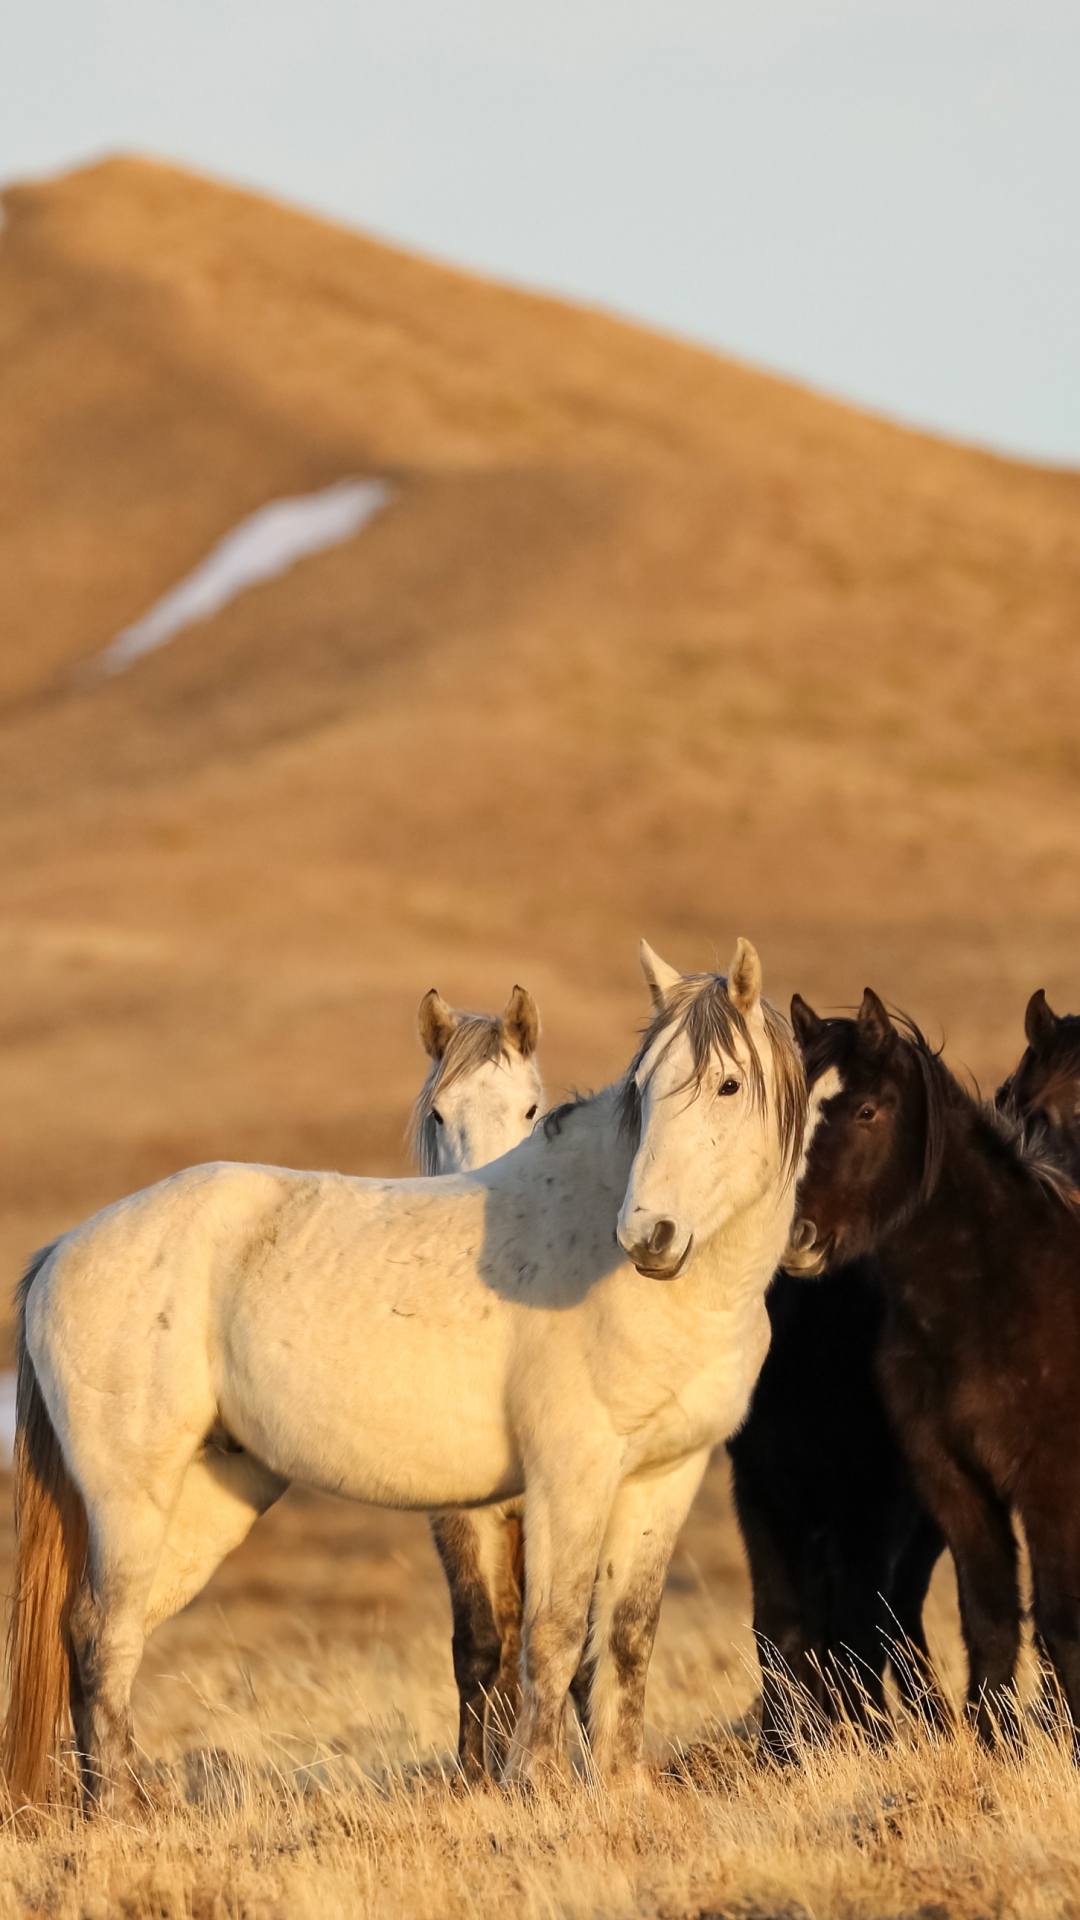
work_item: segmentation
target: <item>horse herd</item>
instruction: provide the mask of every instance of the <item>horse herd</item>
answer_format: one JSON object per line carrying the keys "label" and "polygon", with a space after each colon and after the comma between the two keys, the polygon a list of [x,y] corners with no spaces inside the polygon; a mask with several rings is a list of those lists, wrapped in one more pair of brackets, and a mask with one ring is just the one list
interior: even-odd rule
{"label": "horse herd", "polygon": [[187,1170],[108,1208],[36,1255],[20,1286],[15,1492],[18,1544],[3,1766],[16,1805],[48,1796],[60,1747],[70,1738],[86,1803],[121,1809],[139,1793],[129,1698],[147,1634],[193,1597],[291,1480],[383,1505],[428,1510],[451,1592],[462,1773],[524,1784],[565,1768],[565,1716],[572,1698],[597,1778],[632,1777],[641,1762],[646,1678],[669,1557],[714,1445],[728,1441],[762,1665],[762,1751],[783,1760],[831,1721],[885,1727],[887,1666],[910,1710],[947,1726],[921,1622],[930,1573],[945,1545],[954,1557],[969,1666],[968,1710],[982,1739],[1018,1736],[1014,1688],[1021,1615],[1014,1518],[1029,1544],[1035,1637],[1066,1726],[1080,1727],[1080,1022],[1029,1001],[1023,1059],[990,1105],[963,1088],[917,1030],[868,990],[855,1018],[820,1018],[796,995],[790,1027],[762,996],[758,954],[740,939],[728,975],[681,975],[641,944],[653,1012],[628,1070],[612,1087],[543,1113],[534,1002],[517,987],[502,1017],[455,1013],[432,990],[419,1011],[431,1067],[413,1116],[420,1179],[384,1180],[221,1163]]}

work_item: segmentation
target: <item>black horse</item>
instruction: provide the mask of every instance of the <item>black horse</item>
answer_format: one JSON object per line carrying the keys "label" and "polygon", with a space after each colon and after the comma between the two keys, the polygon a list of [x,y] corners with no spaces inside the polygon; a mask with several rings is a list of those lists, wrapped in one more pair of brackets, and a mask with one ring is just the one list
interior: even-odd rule
{"label": "black horse", "polygon": [[1015,1725],[1014,1680],[1020,1620],[1013,1514],[1023,1521],[1032,1563],[1034,1623],[1040,1646],[1052,1665],[1074,1727],[1080,1726],[1080,1212],[1071,1172],[1046,1125],[1027,1135],[1015,1119],[979,1102],[958,1084],[912,1023],[894,1019],[869,989],[856,1019],[821,1019],[797,997],[792,1013],[811,1081],[826,1095],[799,1196],[799,1211],[822,1267],[873,1256],[885,1303],[877,1363],[885,1404],[911,1468],[920,1500],[939,1526],[954,1557],[969,1666],[968,1712],[984,1741]]}
{"label": "black horse", "polygon": [[[944,1710],[932,1678],[922,1614],[931,1576],[945,1540],[922,1502],[887,1409],[876,1369],[887,1302],[874,1259],[863,1257],[813,1281],[780,1272],[769,1291],[772,1343],[743,1428],[729,1443],[737,1510],[752,1573],[755,1629],[762,1672],[762,1740],[768,1753],[785,1760],[809,1732],[842,1717],[876,1730],[884,1726],[886,1670],[890,1664],[902,1699],[922,1715],[940,1721]],[[995,1098],[999,1109],[1024,1125],[1035,1121],[1051,1132],[1053,1149],[1080,1179],[1080,1017],[1054,1015],[1041,990],[1030,999],[1024,1020],[1028,1049]],[[808,1041],[815,1029],[797,1000],[792,1015]]]}
{"label": "black horse", "polygon": [[773,1337],[744,1425],[728,1445],[733,1467],[735,1501],[753,1583],[755,1633],[762,1675],[762,1739],[765,1750],[781,1761],[793,1757],[801,1740],[826,1724],[846,1717],[872,1731],[885,1725],[884,1675],[889,1658],[902,1696],[925,1712],[938,1710],[922,1623],[923,1605],[931,1574],[944,1544],[939,1528],[924,1510],[884,1404],[875,1369],[884,1315],[884,1298],[869,1261],[860,1259],[817,1281],[778,1273],[767,1297]]}

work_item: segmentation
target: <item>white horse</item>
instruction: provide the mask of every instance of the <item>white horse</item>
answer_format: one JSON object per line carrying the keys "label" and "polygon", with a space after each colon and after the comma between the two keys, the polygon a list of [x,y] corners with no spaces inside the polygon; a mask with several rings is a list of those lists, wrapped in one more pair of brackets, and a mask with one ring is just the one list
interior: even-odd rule
{"label": "white horse", "polygon": [[640,1762],[646,1671],[668,1559],[712,1448],[742,1420],[770,1336],[763,1294],[787,1242],[808,1109],[801,1065],[784,1022],[761,998],[758,956],[740,941],[728,980],[652,967],[657,1009],[623,1082],[575,1106],[485,1171],[438,1180],[387,1181],[229,1165],[193,1168],[105,1210],[37,1256],[19,1291],[19,1389],[15,1471],[19,1542],[6,1759],[14,1797],[39,1797],[70,1698],[88,1795],[111,1804],[133,1790],[130,1694],[148,1630],[199,1590],[236,1534],[235,1507],[256,1516],[260,1484],[295,1480],[377,1504],[428,1509],[526,1499],[526,1570],[522,1702],[505,1769],[512,1782],[565,1766],[563,1726],[568,1689],[589,1635],[589,1733],[596,1769],[611,1776]]}
{"label": "white horse", "polygon": [[[410,1131],[413,1152],[423,1175],[468,1172],[493,1161],[529,1135],[545,1097],[535,1057],[540,1025],[536,1005],[528,991],[516,985],[502,1016],[463,1012],[449,1007],[433,987],[419,1003],[418,1032],[432,1064],[413,1110]],[[453,1622],[452,1655],[459,1702],[458,1760],[464,1777],[472,1782],[500,1769],[505,1756],[505,1730],[515,1719],[519,1701],[524,1559],[521,1498],[484,1507],[443,1510],[431,1516],[431,1531],[449,1587]]]}

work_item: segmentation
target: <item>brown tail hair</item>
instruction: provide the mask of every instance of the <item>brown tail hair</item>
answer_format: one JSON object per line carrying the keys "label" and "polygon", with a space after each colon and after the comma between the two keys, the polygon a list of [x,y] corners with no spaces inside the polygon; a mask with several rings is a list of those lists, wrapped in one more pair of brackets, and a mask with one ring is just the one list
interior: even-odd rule
{"label": "brown tail hair", "polygon": [[19,1286],[17,1298],[17,1418],[13,1468],[16,1535],[16,1576],[8,1638],[9,1704],[0,1744],[0,1762],[14,1806],[42,1802],[54,1777],[54,1759],[68,1725],[71,1672],[70,1613],[84,1574],[87,1550],[87,1521],[84,1503],[68,1471],[25,1342],[25,1310],[29,1289],[53,1250],[51,1245],[35,1255]]}

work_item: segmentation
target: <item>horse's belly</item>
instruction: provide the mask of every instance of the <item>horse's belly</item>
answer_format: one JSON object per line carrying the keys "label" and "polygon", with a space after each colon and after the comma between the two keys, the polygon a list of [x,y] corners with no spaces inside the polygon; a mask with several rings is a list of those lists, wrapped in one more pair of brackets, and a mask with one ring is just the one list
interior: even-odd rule
{"label": "horse's belly", "polygon": [[425,1509],[443,1505],[482,1504],[518,1493],[522,1482],[504,1411],[505,1365],[498,1341],[446,1341],[445,1331],[406,1322],[365,1343],[331,1342],[303,1351],[270,1343],[233,1354],[221,1398],[223,1418],[234,1436],[283,1476],[374,1504]]}
{"label": "horse's belly", "polygon": [[340,1435],[340,1443],[310,1460],[307,1472],[294,1476],[354,1499],[396,1507],[426,1510],[446,1506],[481,1506],[510,1498],[521,1490],[521,1475],[503,1431],[490,1427],[428,1421],[420,1431],[412,1423],[378,1430],[368,1427]]}

